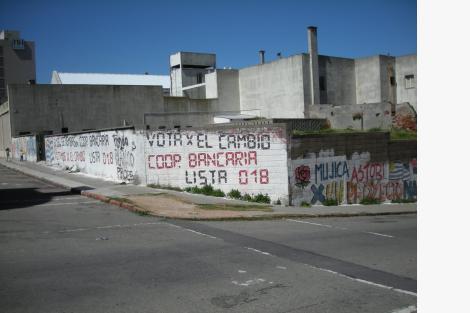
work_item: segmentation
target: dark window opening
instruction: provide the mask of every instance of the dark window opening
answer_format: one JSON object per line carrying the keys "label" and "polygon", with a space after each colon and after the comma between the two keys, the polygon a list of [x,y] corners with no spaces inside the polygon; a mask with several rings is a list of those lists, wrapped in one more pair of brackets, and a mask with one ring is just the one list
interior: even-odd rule
{"label": "dark window opening", "polygon": [[203,75],[202,73],[198,73],[196,79],[197,77],[197,84],[199,84],[203,83]]}
{"label": "dark window opening", "polygon": [[186,128],[191,128],[192,126],[191,125],[187,125]]}
{"label": "dark window opening", "polygon": [[319,79],[319,85],[320,91],[326,91],[326,80],[324,76],[320,76]]}
{"label": "dark window opening", "polygon": [[32,133],[28,131],[22,131],[24,132],[19,132],[20,137],[22,135],[28,135]]}
{"label": "dark window opening", "polygon": [[161,129],[166,129],[166,126],[159,126],[158,129],[163,130]]}
{"label": "dark window opening", "polygon": [[62,129],[61,127],[61,132],[64,133],[68,133],[68,128],[67,127],[63,127]]}
{"label": "dark window opening", "polygon": [[390,79],[390,84],[393,86],[397,85],[396,84],[396,80],[394,76],[391,76]]}
{"label": "dark window opening", "polygon": [[148,130],[150,129],[150,125],[147,124],[146,127],[147,131]]}
{"label": "dark window opening", "polygon": [[179,125],[175,125],[174,127],[175,129],[179,129],[182,127]]}

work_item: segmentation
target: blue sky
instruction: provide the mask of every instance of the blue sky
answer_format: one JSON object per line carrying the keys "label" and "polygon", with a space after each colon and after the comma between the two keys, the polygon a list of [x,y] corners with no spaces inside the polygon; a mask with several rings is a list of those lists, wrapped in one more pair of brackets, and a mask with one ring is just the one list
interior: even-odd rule
{"label": "blue sky", "polygon": [[345,57],[360,57],[381,54],[401,55],[416,53],[417,29],[416,0],[387,0],[277,1],[240,1],[184,1],[127,1],[122,0],[106,1],[47,1],[22,1],[0,0],[0,29],[12,29],[21,31],[23,39],[36,41],[37,83],[49,83],[52,70],[67,72],[92,72],[168,74],[170,54],[179,51],[212,52],[217,54],[217,66],[238,68],[256,64],[258,60],[258,49],[266,50],[266,61],[274,59],[279,51],[285,56],[307,51],[307,25],[318,26],[318,46],[320,54]]}

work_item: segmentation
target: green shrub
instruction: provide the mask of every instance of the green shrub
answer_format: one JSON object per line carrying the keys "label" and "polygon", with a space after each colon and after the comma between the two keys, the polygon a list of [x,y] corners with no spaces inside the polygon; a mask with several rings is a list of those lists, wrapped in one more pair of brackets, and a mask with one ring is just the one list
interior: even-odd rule
{"label": "green shrub", "polygon": [[225,197],[225,193],[220,189],[215,189],[212,193],[211,195],[217,197]]}
{"label": "green shrub", "polygon": [[306,201],[302,201],[300,205],[302,207],[309,207],[312,205],[310,203]]}
{"label": "green shrub", "polygon": [[337,206],[338,204],[338,200],[336,199],[327,199],[322,202],[322,204],[325,206]]}
{"label": "green shrub", "polygon": [[186,187],[184,190],[184,191],[196,194],[202,194],[212,196],[221,197],[225,197],[225,194],[222,190],[218,189],[214,189],[212,185],[204,185],[202,188],[198,186],[190,187]]}
{"label": "green shrub", "polygon": [[242,196],[242,200],[247,201],[253,201],[252,196],[246,193]]}
{"label": "green shrub", "polygon": [[214,191],[214,189],[212,185],[204,185],[201,189],[201,193],[205,195],[211,195]]}
{"label": "green shrub", "polygon": [[242,197],[241,192],[239,190],[233,189],[228,193],[228,197],[235,199],[241,199]]}
{"label": "green shrub", "polygon": [[375,204],[379,204],[382,202],[378,199],[374,198],[364,198],[360,200],[360,204],[367,205]]}
{"label": "green shrub", "polygon": [[264,194],[259,193],[253,198],[253,202],[262,203],[271,203],[271,201],[270,197],[266,194],[262,195]]}
{"label": "green shrub", "polygon": [[147,187],[159,189],[173,190],[176,191],[182,191],[184,190],[178,187],[174,187],[170,185],[151,184],[148,184]]}
{"label": "green shrub", "polygon": [[197,187],[199,186],[193,186],[195,187],[191,187],[189,192],[197,194],[202,194],[203,192],[202,193],[202,188]]}

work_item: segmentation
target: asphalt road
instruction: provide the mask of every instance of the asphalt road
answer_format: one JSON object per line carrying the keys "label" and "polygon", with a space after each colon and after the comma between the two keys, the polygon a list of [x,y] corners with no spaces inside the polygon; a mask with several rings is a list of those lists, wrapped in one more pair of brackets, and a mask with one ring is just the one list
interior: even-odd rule
{"label": "asphalt road", "polygon": [[138,215],[119,208],[83,197],[0,166],[0,312],[339,312],[401,312],[414,312],[416,304],[416,215],[314,219],[289,219],[269,221],[219,222],[196,222],[168,220]]}

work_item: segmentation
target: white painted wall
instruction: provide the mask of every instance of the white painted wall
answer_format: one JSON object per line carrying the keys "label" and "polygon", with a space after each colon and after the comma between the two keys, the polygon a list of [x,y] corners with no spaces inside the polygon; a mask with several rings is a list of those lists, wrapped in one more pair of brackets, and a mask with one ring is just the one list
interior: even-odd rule
{"label": "white painted wall", "polygon": [[33,162],[37,162],[37,151],[36,136],[23,136],[21,137],[16,137],[12,138],[11,149],[11,155],[13,159],[28,161]]}
{"label": "white painted wall", "polygon": [[74,164],[81,172],[118,181],[123,181],[138,184],[152,184],[169,185],[182,188],[196,186],[211,185],[227,193],[233,189],[253,195],[260,193],[269,195],[273,202],[279,200],[284,203],[288,203],[288,178],[287,141],[284,127],[275,126],[251,126],[253,127],[233,128],[223,127],[212,130],[192,130],[146,131],[120,130],[45,137],[47,165],[71,168]]}
{"label": "white painted wall", "polygon": [[51,136],[45,137],[46,157],[46,162],[48,165],[71,168],[75,165],[80,171],[86,173],[100,177],[112,179],[116,181],[132,182],[137,184],[141,183],[145,183],[144,169],[142,165],[143,154],[142,145],[142,134],[137,133],[132,130],[116,130],[112,131],[96,132],[71,135]]}
{"label": "white painted wall", "polygon": [[285,132],[282,127],[263,127],[231,128],[214,130],[176,131],[162,131],[148,132],[144,142],[147,183],[183,187],[202,186],[208,184],[227,193],[232,189],[236,189],[243,193],[256,194],[260,193],[269,195],[272,201],[279,199],[284,203],[288,203],[288,188],[287,149]]}

